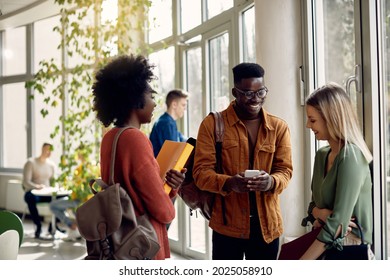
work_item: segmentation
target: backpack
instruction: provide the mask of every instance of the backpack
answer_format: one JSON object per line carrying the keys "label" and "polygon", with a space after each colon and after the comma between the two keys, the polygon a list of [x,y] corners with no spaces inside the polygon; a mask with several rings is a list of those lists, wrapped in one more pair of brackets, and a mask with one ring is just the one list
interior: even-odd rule
{"label": "backpack", "polygon": [[[114,169],[116,149],[116,145],[119,137],[122,132],[130,127],[126,127],[119,130],[114,139],[112,147],[110,170],[110,181],[109,185],[100,179],[92,179],[89,184],[94,196],[77,208],[76,213],[76,218],[78,229],[82,237],[85,238],[87,247],[87,255],[84,259],[92,259],[139,260],[151,259],[156,255],[160,248],[156,232],[150,222],[146,213],[139,216],[135,215],[133,203],[125,189],[118,183],[114,183]],[[93,187],[95,183],[102,188],[99,192]]]}
{"label": "backpack", "polygon": [[[186,177],[180,188],[178,190],[178,194],[189,208],[192,215],[192,211],[198,210],[205,219],[209,220],[211,217],[214,202],[215,198],[215,193],[210,192],[202,190],[197,187],[195,183],[192,175],[193,169],[195,148],[196,144],[196,139],[191,137],[186,142],[194,146],[194,148],[185,166],[187,168]],[[224,125],[221,112],[212,112],[209,114],[213,114],[215,121],[215,131],[216,141],[215,145],[216,149],[216,169],[217,173],[222,173],[222,146],[224,131]]]}

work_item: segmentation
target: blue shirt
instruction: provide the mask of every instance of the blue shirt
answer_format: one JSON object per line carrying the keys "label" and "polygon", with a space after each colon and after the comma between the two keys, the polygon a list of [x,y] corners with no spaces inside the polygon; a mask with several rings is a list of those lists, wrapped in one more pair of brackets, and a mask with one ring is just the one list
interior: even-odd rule
{"label": "blue shirt", "polygon": [[178,131],[176,121],[166,112],[160,116],[154,124],[149,138],[153,146],[154,155],[156,158],[165,140],[169,140],[179,142],[185,142],[186,138]]}

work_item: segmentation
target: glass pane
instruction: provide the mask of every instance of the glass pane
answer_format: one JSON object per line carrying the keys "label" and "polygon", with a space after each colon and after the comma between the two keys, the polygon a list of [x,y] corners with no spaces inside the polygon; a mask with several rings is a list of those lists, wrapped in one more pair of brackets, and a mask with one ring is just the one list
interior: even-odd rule
{"label": "glass pane", "polygon": [[383,78],[384,84],[383,88],[385,95],[386,99],[387,111],[387,121],[386,125],[387,131],[386,160],[387,183],[386,186],[387,208],[387,246],[386,250],[387,250],[388,259],[390,259],[390,20],[390,0],[383,1],[383,6],[382,25],[384,29],[382,34],[384,39],[383,42],[383,63],[382,61],[383,69]]}
{"label": "glass pane", "polygon": [[[328,1],[324,0],[320,2],[316,1],[318,14],[317,32],[318,36],[317,41],[317,46],[319,51],[317,57],[320,61],[321,69],[319,71],[319,86],[326,82],[333,81],[342,85],[346,85],[346,79],[354,73],[355,65],[355,39],[354,16],[354,0],[336,1]],[[321,10],[323,14],[320,16]]]}
{"label": "glass pane", "polygon": [[25,26],[13,29],[4,31],[4,49],[3,72],[4,75],[10,75],[25,74],[27,70],[26,65],[26,29]]}
{"label": "glass pane", "polygon": [[[91,110],[91,104],[92,96],[91,85],[85,83],[81,83],[81,86],[75,91],[68,91],[68,108],[66,114],[67,118],[79,120],[75,123],[76,127],[72,130],[76,135],[69,135],[71,151],[76,151],[81,143],[94,143],[96,140],[96,117],[95,112]],[[78,75],[69,75],[69,84],[75,84],[81,80],[87,80],[87,77],[92,77],[93,75],[92,70],[84,72],[85,77],[81,77]],[[73,128],[68,126],[65,130],[70,132]],[[83,131],[83,135],[77,135],[78,130]],[[91,158],[94,158],[94,154],[92,154]],[[78,141],[71,141],[75,139]]]}
{"label": "glass pane", "polygon": [[[322,1],[315,1],[316,17],[316,45],[317,67],[316,88],[321,86],[329,82],[335,82],[345,87],[347,78],[355,74],[355,38],[354,15],[354,0],[346,0],[328,1],[324,0]],[[356,111],[358,111],[358,104],[362,102],[357,98],[355,85],[351,85],[349,93]],[[319,141],[319,146],[325,145],[326,141]],[[362,113],[356,115],[363,116]],[[359,121],[363,124],[362,120]]]}
{"label": "glass pane", "polygon": [[[185,60],[186,66],[185,71],[185,77],[187,86],[187,90],[189,93],[187,112],[188,112],[187,119],[189,137],[197,138],[198,129],[200,124],[203,119],[202,74],[202,56],[201,47],[189,49],[185,53]],[[186,212],[185,216],[190,218],[188,220],[188,242],[187,246],[193,250],[203,253],[206,253],[206,233],[208,230],[208,226],[203,217],[197,212],[194,211],[190,216],[188,207],[186,207]]]}
{"label": "glass pane", "polygon": [[[102,23],[100,28],[102,29],[101,31],[105,32],[114,28],[117,23],[118,13],[118,1],[116,0],[105,0],[102,2],[101,21]],[[105,38],[103,44],[103,50],[108,52],[112,56],[114,56],[118,54],[118,46],[117,40],[118,42],[118,36],[115,35],[108,38]]]}
{"label": "glass pane", "polygon": [[186,74],[187,90],[189,93],[187,108],[187,112],[192,112],[188,114],[188,133],[189,137],[197,138],[198,129],[200,124],[203,119],[203,113],[202,80],[202,64],[201,47],[198,48],[190,49],[185,53],[186,67]]}
{"label": "glass pane", "polygon": [[[55,126],[59,124],[59,118],[61,115],[61,104],[58,104],[57,107],[49,107],[44,101],[45,97],[41,94],[35,94],[34,97],[34,112],[33,112],[35,120],[35,152],[38,153],[40,152],[43,143],[48,142],[53,144],[53,151],[51,155],[51,158],[56,165],[59,163],[62,150],[59,137],[53,139],[49,136],[54,132]],[[46,85],[46,92],[53,92],[54,86],[52,85]],[[41,111],[42,109],[46,109],[50,112],[44,117],[42,116]]]}
{"label": "glass pane", "polygon": [[154,85],[153,86],[158,93],[155,98],[157,105],[154,110],[153,115],[152,123],[143,125],[146,133],[150,132],[152,126],[154,122],[160,115],[164,113],[166,109],[165,102],[165,97],[167,93],[171,90],[175,88],[175,66],[174,47],[170,47],[153,53],[149,56],[150,63],[156,66],[153,71],[157,78],[157,80],[153,81]]}
{"label": "glass pane", "polygon": [[117,22],[118,12],[118,1],[116,0],[104,0],[102,3],[101,21],[104,25],[108,24],[113,25]]}
{"label": "glass pane", "polygon": [[178,202],[177,200],[174,204],[175,210],[176,215],[174,219],[171,223],[168,230],[168,237],[173,240],[178,241],[179,237],[179,233],[178,216]]}
{"label": "glass pane", "polygon": [[207,3],[207,19],[209,19],[223,12],[224,11],[229,9],[233,7],[234,1],[235,0],[208,0]]}
{"label": "glass pane", "polygon": [[212,110],[220,111],[226,108],[229,104],[229,98],[230,94],[229,85],[229,57],[228,53],[229,45],[229,40],[228,33],[224,33],[224,34],[213,39],[209,41],[209,48],[210,82],[210,86],[211,102]]}
{"label": "glass pane", "polygon": [[26,90],[23,83],[18,83],[14,84],[8,84],[3,86],[3,106],[2,110],[3,118],[4,137],[2,142],[4,154],[4,168],[22,168],[27,158],[27,133],[26,129],[27,125],[26,118],[27,120],[26,103],[27,102],[26,95]]}
{"label": "glass pane", "polygon": [[172,0],[152,0],[152,5],[149,10],[149,32],[148,34],[150,43],[163,39],[172,35]]}
{"label": "glass pane", "polygon": [[243,12],[242,16],[243,38],[243,61],[246,62],[256,62],[255,28],[255,24],[254,7],[252,7],[244,12]]}
{"label": "glass pane", "polygon": [[34,23],[34,73],[39,69],[39,62],[44,61],[42,60],[48,61],[53,58],[53,63],[60,66],[61,60],[61,51],[57,48],[60,44],[61,40],[60,34],[52,29],[57,26],[58,26],[60,22],[60,18],[61,17],[57,16],[49,18]]}
{"label": "glass pane", "polygon": [[[203,253],[206,253],[206,230],[208,230],[208,226],[205,220],[201,214],[193,210],[192,215],[186,214],[190,217],[189,220],[189,239],[188,237],[189,242],[188,247],[193,250],[196,251]],[[188,207],[185,211],[189,211]]]}
{"label": "glass pane", "polygon": [[[73,68],[77,65],[84,64],[91,64],[91,61],[94,61],[95,57],[95,54],[91,46],[93,46],[93,39],[94,39],[92,35],[88,36],[82,35],[79,36],[75,35],[70,44],[67,45],[68,49],[68,64],[68,68]],[[69,22],[74,23],[79,23],[79,26],[75,27],[74,28],[79,28],[87,34],[90,34],[90,31],[86,29],[94,25],[94,13],[93,6],[89,6],[84,9],[77,10],[75,15],[70,16]],[[87,14],[85,17],[82,13],[87,9]],[[70,33],[74,26],[70,26],[68,32]]]}
{"label": "glass pane", "polygon": [[181,0],[181,33],[184,33],[202,23],[201,6],[201,0]]}

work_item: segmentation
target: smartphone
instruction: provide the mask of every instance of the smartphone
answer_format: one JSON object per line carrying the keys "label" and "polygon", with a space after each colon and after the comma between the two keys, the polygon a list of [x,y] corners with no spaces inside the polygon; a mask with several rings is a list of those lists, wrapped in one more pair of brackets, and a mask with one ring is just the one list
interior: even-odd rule
{"label": "smartphone", "polygon": [[260,175],[260,171],[258,170],[245,170],[244,176],[247,177],[253,177],[258,176]]}

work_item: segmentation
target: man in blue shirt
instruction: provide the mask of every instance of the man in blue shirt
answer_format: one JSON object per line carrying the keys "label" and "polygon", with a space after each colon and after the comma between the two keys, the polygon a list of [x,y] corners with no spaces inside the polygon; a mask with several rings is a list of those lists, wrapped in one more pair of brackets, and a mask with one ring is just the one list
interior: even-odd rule
{"label": "man in blue shirt", "polygon": [[[166,97],[165,101],[167,108],[166,112],[159,117],[154,124],[149,138],[153,146],[154,154],[156,158],[165,140],[168,140],[180,142],[184,142],[188,139],[180,133],[177,128],[176,120],[183,117],[185,111],[187,106],[187,101],[188,93],[180,89],[174,89],[169,92]],[[174,204],[176,197],[171,199]],[[169,228],[171,224],[167,224],[167,231]]]}
{"label": "man in blue shirt", "polygon": [[165,140],[168,140],[180,142],[185,142],[187,139],[178,131],[176,121],[177,119],[182,118],[186,109],[188,93],[180,89],[175,89],[170,91],[167,95],[166,100],[167,111],[157,119],[153,126],[152,130],[149,137],[153,147],[155,158],[157,156]]}

